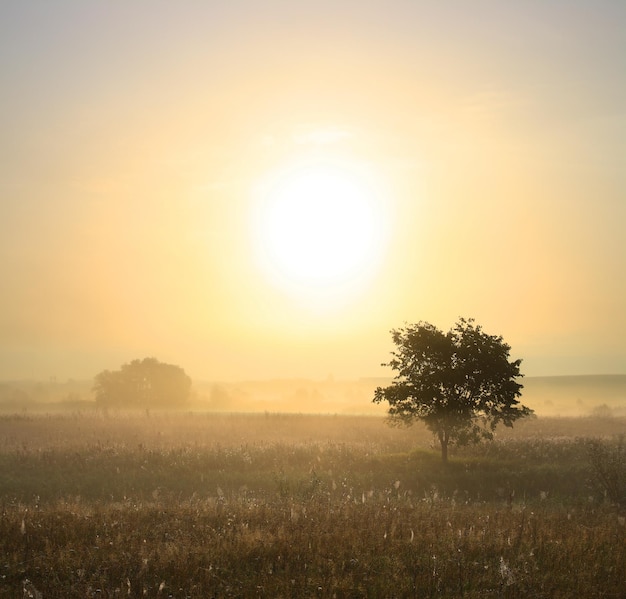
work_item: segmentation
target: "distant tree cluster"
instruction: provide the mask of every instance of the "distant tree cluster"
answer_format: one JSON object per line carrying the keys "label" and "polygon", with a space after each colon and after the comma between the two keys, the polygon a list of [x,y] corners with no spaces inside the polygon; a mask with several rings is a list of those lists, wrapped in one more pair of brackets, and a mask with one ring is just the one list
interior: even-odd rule
{"label": "distant tree cluster", "polygon": [[165,408],[182,407],[188,402],[191,391],[191,379],[181,367],[160,362],[155,358],[145,358],[141,360],[137,359],[123,365],[118,371],[104,370],[95,377],[94,391],[97,404],[103,407],[130,408]]}
{"label": "distant tree cluster", "polygon": [[393,358],[387,365],[398,373],[390,386],[376,389],[373,401],[377,403],[384,401],[389,403],[388,413],[393,420],[408,424],[420,419],[438,439],[441,449],[442,461],[447,462],[449,443],[461,444],[475,442],[483,438],[490,439],[499,422],[511,428],[515,420],[532,414],[532,410],[520,404],[517,398],[521,396],[522,385],[516,379],[523,376],[520,372],[521,360],[509,361],[510,346],[504,342],[502,337],[487,334],[470,319],[461,318],[449,332],[445,333],[429,323],[422,322],[392,331],[393,341],[397,348],[392,354]]}

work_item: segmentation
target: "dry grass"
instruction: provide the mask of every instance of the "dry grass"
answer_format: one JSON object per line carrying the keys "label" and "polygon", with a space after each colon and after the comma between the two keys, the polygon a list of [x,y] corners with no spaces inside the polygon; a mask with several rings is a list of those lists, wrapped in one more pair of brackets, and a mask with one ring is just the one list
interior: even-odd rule
{"label": "dry grass", "polygon": [[424,428],[392,429],[381,418],[285,415],[93,414],[68,416],[15,416],[0,418],[0,597],[72,598],[77,597],[351,597],[520,597],[623,597],[626,586],[626,517],[593,487],[583,436],[610,438],[626,430],[624,419],[533,420],[502,434],[494,444],[457,450],[444,470]]}
{"label": "dry grass", "polygon": [[460,505],[451,501],[425,500],[404,495],[392,487],[365,497],[315,495],[309,499],[279,498],[263,501],[242,495],[235,497],[192,498],[182,501],[123,502],[99,507],[69,502],[31,511],[24,507],[5,510],[0,525],[3,558],[0,597],[17,597],[23,579],[27,578],[47,598],[132,596],[141,597],[458,597],[622,597],[626,575],[626,529],[612,510],[597,508],[563,510],[486,505]]}

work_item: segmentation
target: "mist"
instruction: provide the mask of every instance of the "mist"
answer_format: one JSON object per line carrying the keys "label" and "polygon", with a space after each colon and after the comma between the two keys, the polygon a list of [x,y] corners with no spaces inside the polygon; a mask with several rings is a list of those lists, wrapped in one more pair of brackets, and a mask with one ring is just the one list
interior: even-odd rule
{"label": "mist", "polygon": [[[386,406],[372,404],[375,387],[389,384],[390,378],[335,379],[331,377],[322,380],[289,378],[243,381],[192,381],[192,390],[189,402],[183,406],[162,406],[156,409],[188,412],[225,413],[267,413],[323,414],[385,416]],[[569,417],[621,418],[626,416],[626,375],[580,375],[582,376],[523,377],[522,400],[540,417]],[[93,392],[94,380],[31,380],[4,381],[0,383],[0,413],[65,413],[90,412],[98,409]]]}

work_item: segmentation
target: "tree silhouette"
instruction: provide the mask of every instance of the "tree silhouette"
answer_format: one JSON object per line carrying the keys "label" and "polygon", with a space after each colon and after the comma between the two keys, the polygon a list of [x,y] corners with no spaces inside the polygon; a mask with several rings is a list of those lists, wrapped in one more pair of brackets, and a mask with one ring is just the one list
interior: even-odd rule
{"label": "tree silhouette", "polygon": [[106,370],[96,375],[93,389],[97,403],[104,407],[153,408],[180,407],[186,404],[189,398],[191,389],[191,380],[181,367],[160,362],[155,358],[145,358],[141,360],[134,360],[115,371]]}
{"label": "tree silhouette", "polygon": [[521,360],[509,361],[510,346],[506,344],[501,336],[488,335],[470,319],[461,318],[449,332],[445,333],[425,321],[391,331],[396,350],[392,352],[392,360],[382,366],[389,366],[398,373],[390,386],[376,388],[373,402],[387,401],[389,405],[388,413],[393,420],[410,425],[415,420],[422,420],[438,439],[441,449],[442,462],[447,462],[449,443],[463,444],[493,438],[493,432],[499,423],[512,427],[515,420],[532,414],[532,410],[519,404],[522,385],[515,380],[522,375],[520,371]]}

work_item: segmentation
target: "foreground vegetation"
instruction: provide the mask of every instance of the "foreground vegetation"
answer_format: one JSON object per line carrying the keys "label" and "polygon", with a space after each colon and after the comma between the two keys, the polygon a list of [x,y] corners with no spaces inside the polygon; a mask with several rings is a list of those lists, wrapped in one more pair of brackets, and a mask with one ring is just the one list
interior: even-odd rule
{"label": "foreground vegetation", "polygon": [[[594,457],[619,456],[618,435],[626,430],[624,419],[533,420],[487,444],[455,451],[444,469],[425,428],[391,429],[380,418],[282,415],[75,414],[71,416],[6,416],[0,419],[0,597],[416,597],[623,597],[626,589],[626,514],[603,485]],[[588,441],[602,437],[600,445]]]}

